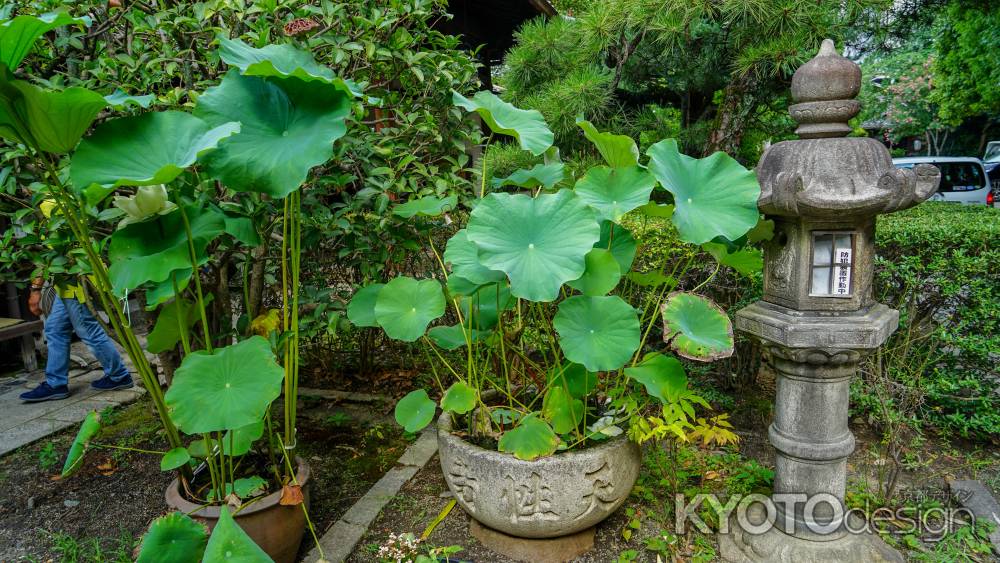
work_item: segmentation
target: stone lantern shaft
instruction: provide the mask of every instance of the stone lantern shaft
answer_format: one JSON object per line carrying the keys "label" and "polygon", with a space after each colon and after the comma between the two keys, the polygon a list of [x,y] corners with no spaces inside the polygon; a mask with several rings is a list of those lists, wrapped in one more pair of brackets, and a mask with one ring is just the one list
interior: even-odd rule
{"label": "stone lantern shaft", "polygon": [[736,313],[736,328],[759,341],[771,359],[777,375],[774,418],[768,436],[775,449],[774,514],[756,513],[756,517],[775,521],[767,533],[750,534],[731,521],[731,531],[720,539],[724,558],[733,561],[902,561],[901,555],[872,534],[856,534],[844,519],[847,460],[856,445],[848,426],[849,386],[864,357],[883,344],[898,325],[898,312],[873,301],[875,216],[913,206],[933,194],[941,175],[935,167],[922,165],[912,170],[895,169],[888,150],[875,139],[845,136],[852,131],[847,122],[859,112],[860,67],[838,54],[831,40],[825,40],[818,54],[793,75],[791,115],[798,125],[799,140],[776,143],[764,153],[756,171],[762,191],[758,207],[775,222],[775,235],[765,248],[764,299]]}

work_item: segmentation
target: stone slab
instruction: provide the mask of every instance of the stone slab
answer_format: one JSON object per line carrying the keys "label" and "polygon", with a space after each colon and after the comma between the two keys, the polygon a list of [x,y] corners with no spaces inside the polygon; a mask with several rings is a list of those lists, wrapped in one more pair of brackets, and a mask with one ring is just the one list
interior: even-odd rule
{"label": "stone slab", "polygon": [[595,526],[570,535],[544,539],[530,539],[511,536],[484,526],[474,519],[470,519],[470,533],[486,548],[515,560],[530,563],[562,563],[574,560],[594,547]]}
{"label": "stone slab", "polygon": [[[391,469],[381,478],[332,526],[318,540],[327,561],[336,562],[344,561],[352,552],[371,524],[391,499],[395,497],[403,485],[423,467],[437,451],[437,442],[433,424],[424,430],[418,440],[409,446],[397,461],[397,466]],[[320,550],[314,547],[306,556],[303,561],[309,563],[317,562],[320,557]]]}
{"label": "stone slab", "polygon": [[[367,526],[361,526],[340,520],[335,523],[320,539],[320,544],[326,561],[335,562],[342,562],[351,554],[354,548],[367,530]],[[319,561],[319,550],[314,548],[304,560],[310,562]]]}
{"label": "stone slab", "polygon": [[434,432],[424,431],[415,443],[411,444],[398,460],[397,464],[419,467],[423,467],[437,451],[437,438]]}
{"label": "stone slab", "polygon": [[350,392],[335,390],[300,387],[298,390],[299,397],[306,397],[310,396],[319,397],[326,399],[360,403],[366,403],[387,402],[389,398],[379,395],[355,392]]}
{"label": "stone slab", "polygon": [[983,483],[977,480],[953,480],[948,483],[953,498],[963,507],[967,509],[978,519],[982,519],[990,522],[997,526],[990,535],[989,538],[994,547],[995,552],[1000,556],[1000,504]]}
{"label": "stone slab", "polygon": [[81,421],[92,411],[96,411],[100,412],[109,407],[117,406],[117,402],[103,400],[96,398],[91,398],[74,402],[43,417],[41,419],[60,421],[73,423]]}
{"label": "stone slab", "polygon": [[737,330],[787,348],[820,348],[862,350],[874,349],[882,345],[897,328],[899,313],[882,304],[876,304],[867,311],[853,314],[823,315],[809,315],[778,305],[759,301],[738,311],[735,317],[734,325]]}

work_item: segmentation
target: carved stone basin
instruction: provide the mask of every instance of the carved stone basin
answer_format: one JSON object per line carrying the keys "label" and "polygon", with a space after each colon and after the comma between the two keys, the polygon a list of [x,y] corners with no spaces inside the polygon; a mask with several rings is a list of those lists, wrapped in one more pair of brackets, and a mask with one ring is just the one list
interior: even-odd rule
{"label": "carved stone basin", "polygon": [[550,538],[571,534],[591,527],[608,517],[626,500],[638,476],[641,462],[640,448],[622,435],[594,447],[554,455],[530,461],[519,460],[512,455],[478,447],[451,433],[452,418],[445,412],[438,421],[438,441],[441,466],[449,488],[464,510],[483,525],[512,536],[527,538]]}

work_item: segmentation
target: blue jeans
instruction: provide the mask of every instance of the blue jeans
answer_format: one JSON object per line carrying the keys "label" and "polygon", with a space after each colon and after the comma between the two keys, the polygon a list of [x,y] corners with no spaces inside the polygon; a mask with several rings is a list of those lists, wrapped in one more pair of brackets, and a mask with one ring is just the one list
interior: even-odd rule
{"label": "blue jeans", "polygon": [[70,348],[73,330],[90,349],[102,366],[106,375],[114,381],[119,381],[129,376],[129,372],[116,348],[101,326],[90,312],[86,305],[73,298],[55,297],[51,311],[44,323],[44,332],[47,340],[48,352],[45,374],[47,383],[52,387],[64,386],[68,384],[68,372],[70,360]]}

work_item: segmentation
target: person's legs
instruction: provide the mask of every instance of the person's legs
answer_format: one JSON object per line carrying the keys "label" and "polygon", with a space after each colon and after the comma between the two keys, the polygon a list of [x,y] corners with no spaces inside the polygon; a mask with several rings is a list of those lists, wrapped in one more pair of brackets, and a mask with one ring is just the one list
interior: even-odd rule
{"label": "person's legs", "polygon": [[44,322],[44,331],[47,347],[47,359],[45,371],[46,381],[50,387],[56,388],[68,385],[68,372],[70,361],[70,349],[73,326],[62,298],[56,297],[53,302],[51,310]]}
{"label": "person's legs", "polygon": [[73,327],[65,306],[61,299],[57,297],[54,301],[51,310],[44,323],[44,332],[47,344],[47,359],[45,371],[46,381],[31,391],[21,394],[20,399],[29,402],[34,402],[66,398],[68,394],[68,373],[70,358],[70,346]]}
{"label": "person's legs", "polygon": [[105,378],[115,383],[127,383],[131,386],[131,377],[118,351],[102,327],[90,312],[87,306],[72,298],[63,299],[68,316],[73,327],[83,342],[87,345],[103,367],[105,374]]}

